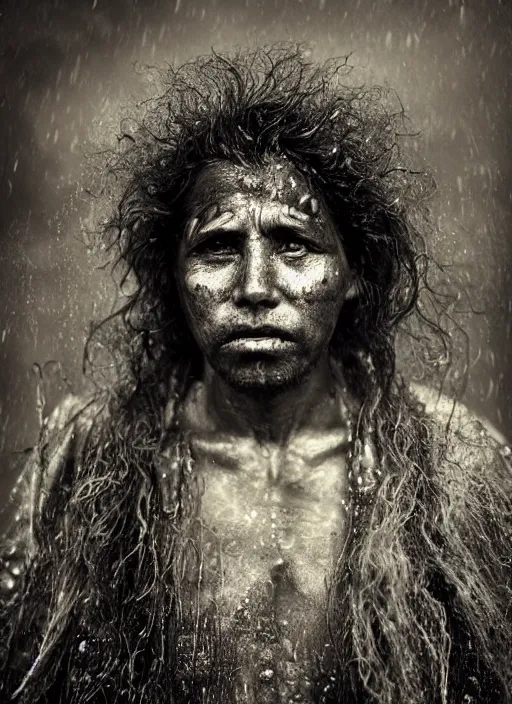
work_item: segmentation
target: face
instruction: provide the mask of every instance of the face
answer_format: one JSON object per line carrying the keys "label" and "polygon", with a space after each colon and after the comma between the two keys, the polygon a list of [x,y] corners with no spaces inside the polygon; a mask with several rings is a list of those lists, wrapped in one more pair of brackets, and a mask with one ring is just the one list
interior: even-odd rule
{"label": "face", "polygon": [[351,293],[352,279],[336,228],[321,199],[310,190],[305,178],[285,160],[264,167],[251,169],[224,162],[217,162],[204,168],[189,194],[187,204],[189,220],[180,248],[177,278],[185,314],[191,331],[204,356],[215,372],[236,389],[249,391],[275,390],[299,384],[319,361],[331,338],[343,302]]}

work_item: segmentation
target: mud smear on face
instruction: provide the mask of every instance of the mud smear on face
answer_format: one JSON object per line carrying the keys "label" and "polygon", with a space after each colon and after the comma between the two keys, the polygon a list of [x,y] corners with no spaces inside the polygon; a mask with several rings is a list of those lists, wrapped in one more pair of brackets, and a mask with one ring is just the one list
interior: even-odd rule
{"label": "mud smear on face", "polygon": [[191,189],[186,208],[189,218],[180,250],[178,278],[181,297],[191,331],[204,357],[221,378],[234,387],[253,393],[271,392],[303,382],[328,345],[351,282],[351,276],[339,234],[321,198],[317,197],[304,176],[285,159],[281,161],[275,159],[263,166],[248,168],[225,162],[217,162],[204,168]]}

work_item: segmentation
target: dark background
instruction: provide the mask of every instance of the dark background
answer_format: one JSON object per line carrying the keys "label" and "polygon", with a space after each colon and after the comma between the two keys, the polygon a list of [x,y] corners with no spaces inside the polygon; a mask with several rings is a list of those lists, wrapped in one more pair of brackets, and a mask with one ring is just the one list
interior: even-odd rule
{"label": "dark background", "polygon": [[435,247],[447,261],[455,261],[464,273],[480,311],[470,320],[471,366],[466,402],[511,438],[512,429],[510,349],[512,292],[510,269],[512,264],[511,137],[512,6],[509,0],[239,0],[65,0],[4,0],[0,16],[0,152],[0,449],[6,459],[0,472],[0,498],[14,480],[7,453],[33,443],[37,431],[36,384],[31,365],[53,359],[61,362],[72,384],[79,380],[81,351],[89,321],[107,311],[112,299],[111,283],[84,244],[84,232],[91,223],[90,203],[83,191],[87,145],[96,140],[115,141],[120,106],[140,97],[148,90],[135,63],[177,63],[209,51],[290,39],[309,42],[315,59],[352,53],[351,62],[359,67],[356,75],[368,83],[384,83],[395,87],[415,126],[422,131],[421,151],[433,168],[439,188],[436,210],[443,232]]}

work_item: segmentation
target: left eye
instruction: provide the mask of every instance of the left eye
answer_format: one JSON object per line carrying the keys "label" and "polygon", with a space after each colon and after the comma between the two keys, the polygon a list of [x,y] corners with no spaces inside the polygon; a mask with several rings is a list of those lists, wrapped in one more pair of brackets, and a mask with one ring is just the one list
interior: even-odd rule
{"label": "left eye", "polygon": [[274,243],[275,250],[278,254],[282,254],[286,256],[298,258],[312,252],[319,251],[315,244],[288,228],[277,227],[270,233]]}
{"label": "left eye", "polygon": [[306,242],[298,240],[289,240],[285,241],[281,241],[277,243],[276,249],[279,254],[283,254],[289,256],[299,257],[304,255],[312,251],[312,247],[307,244]]}
{"label": "left eye", "polygon": [[278,249],[279,253],[299,255],[305,254],[308,250],[309,251],[307,246],[305,243],[294,241],[289,242],[279,243]]}

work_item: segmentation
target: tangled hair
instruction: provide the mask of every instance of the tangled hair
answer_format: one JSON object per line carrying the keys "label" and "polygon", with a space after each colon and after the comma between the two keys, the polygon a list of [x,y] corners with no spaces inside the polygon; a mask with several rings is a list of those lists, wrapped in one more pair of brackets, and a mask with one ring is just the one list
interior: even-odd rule
{"label": "tangled hair", "polygon": [[[335,658],[332,672],[317,674],[315,700],[393,704],[462,702],[469,682],[477,701],[510,701],[512,480],[508,459],[475,422],[465,415],[457,434],[450,434],[419,405],[395,369],[397,334],[410,341],[426,367],[448,370],[452,352],[443,321],[443,301],[429,284],[426,239],[433,231],[426,204],[432,192],[432,180],[409,167],[399,145],[405,122],[402,110],[389,109],[384,89],[349,88],[346,61],[310,64],[301,50],[277,47],[229,56],[212,54],[163,73],[164,93],[141,106],[143,114],[135,129],[120,136],[120,149],[109,158],[108,172],[118,207],[102,232],[117,266],[124,266],[121,285],[132,277],[136,288],[112,320],[122,322],[122,337],[103,334],[106,324],[94,331],[87,348],[87,368],[98,369],[97,347],[107,347],[118,379],[91,401],[87,411],[71,413],[66,422],[76,428],[73,449],[66,429],[43,432],[36,458],[43,475],[52,474],[56,445],[62,464],[46,501],[33,517],[35,549],[18,593],[5,606],[2,618],[3,695],[14,692],[18,702],[224,702],[233,697],[228,665],[236,648],[210,632],[197,633],[192,662],[180,657],[180,636],[186,628],[179,575],[186,556],[187,528],[198,500],[190,451],[179,422],[179,410],[202,361],[181,312],[174,276],[176,251],[184,229],[186,194],[204,165],[221,159],[254,167],[273,157],[288,159],[323,197],[341,232],[348,262],[360,282],[359,295],[344,304],[331,344],[331,355],[360,404],[351,457],[372,433],[382,475],[371,496],[354,498],[349,536],[331,584],[327,617]],[[160,449],[171,446],[170,479],[159,470]],[[212,664],[208,674],[200,677],[197,663],[205,650]]]}
{"label": "tangled hair", "polygon": [[[194,347],[181,313],[174,275],[176,253],[185,225],[184,205],[188,189],[205,165],[223,159],[239,165],[259,166],[271,157],[286,158],[307,177],[314,191],[321,192],[334,219],[339,224],[348,261],[360,283],[360,296],[344,307],[331,345],[337,359],[350,368],[358,394],[368,375],[368,362],[375,368],[377,386],[387,392],[395,374],[395,338],[399,324],[416,306],[420,289],[430,293],[430,308],[435,307],[435,296],[427,280],[426,235],[433,232],[426,205],[435,187],[427,173],[412,170],[400,150],[400,137],[407,128],[403,110],[386,107],[389,92],[379,87],[364,90],[344,85],[350,71],[346,61],[329,61],[323,67],[308,63],[301,51],[275,47],[232,57],[212,54],[160,75],[166,89],[160,97],[144,103],[137,130],[120,135],[120,152],[111,156],[108,172],[117,194],[120,185],[123,193],[115,215],[110,221],[105,232],[116,263],[125,267],[123,284],[132,274],[138,285],[123,310],[128,327],[139,334],[140,348],[152,346],[172,367]],[[435,350],[428,358],[450,357],[450,344],[442,326],[422,317],[429,334],[423,336]]]}

